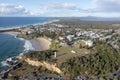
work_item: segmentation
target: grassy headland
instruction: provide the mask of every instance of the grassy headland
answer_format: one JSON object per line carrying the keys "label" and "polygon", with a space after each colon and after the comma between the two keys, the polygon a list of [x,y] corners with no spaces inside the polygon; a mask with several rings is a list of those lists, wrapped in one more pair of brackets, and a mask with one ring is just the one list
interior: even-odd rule
{"label": "grassy headland", "polygon": [[[45,51],[32,51],[27,53],[22,56],[24,58],[22,67],[19,68],[10,72],[14,77],[18,71],[22,71],[21,73],[25,72],[26,70],[30,75],[34,75],[31,73],[34,72],[38,75],[43,74],[51,75],[52,74],[57,75],[61,75],[65,80],[75,78],[79,76],[80,76],[82,80],[84,76],[86,78],[91,78],[92,80],[99,79],[105,79],[110,78],[108,79],[113,79],[115,78],[119,80],[119,75],[118,73],[116,77],[114,74],[115,72],[120,70],[120,58],[119,60],[120,54],[120,36],[119,29],[120,27],[117,22],[89,22],[76,20],[72,20],[68,19],[69,20],[60,20],[60,21],[48,24],[35,26],[29,29],[34,32],[29,33],[24,32],[21,36],[27,38],[25,39],[30,39],[42,37],[46,37],[48,39],[52,40],[51,43],[49,50]],[[21,74],[16,76],[20,78],[20,79],[24,79],[26,77]],[[35,61],[40,65],[33,64],[31,64],[35,62]],[[40,78],[37,76],[33,76],[38,79]],[[31,62],[29,64],[28,60],[29,61]],[[50,66],[45,66],[45,65],[49,65]],[[30,76],[28,75],[26,74],[26,76]],[[42,70],[43,72],[40,71]]]}

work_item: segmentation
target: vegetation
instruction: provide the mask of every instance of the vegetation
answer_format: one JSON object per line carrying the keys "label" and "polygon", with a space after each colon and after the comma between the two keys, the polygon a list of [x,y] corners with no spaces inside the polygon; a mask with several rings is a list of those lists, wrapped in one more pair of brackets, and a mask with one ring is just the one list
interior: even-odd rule
{"label": "vegetation", "polygon": [[46,50],[48,51],[39,51],[41,52],[35,51],[29,52],[24,55],[24,56],[33,60],[40,61],[47,61],[51,59],[52,55],[54,55],[54,51],[50,50]]}
{"label": "vegetation", "polygon": [[[55,32],[47,30],[42,32],[42,30],[41,32],[39,27],[38,30],[35,28],[34,29],[35,33],[34,31],[34,36],[39,37],[46,37],[50,38],[54,40],[54,39],[58,38],[58,32]],[[44,25],[44,27],[45,27],[45,26]]]}
{"label": "vegetation", "polygon": [[98,76],[100,76],[108,73],[112,73],[116,71],[120,68],[120,51],[117,51],[110,46],[111,45],[106,44],[102,43],[104,44],[98,44],[93,48],[98,52],[95,54],[91,54],[86,56],[78,57],[74,57],[70,59],[66,60],[66,62],[64,62],[61,64],[61,68],[65,73],[66,74],[70,74],[72,76],[77,76],[81,74],[82,75]]}
{"label": "vegetation", "polygon": [[58,50],[61,46],[57,43],[54,41],[52,41],[51,44],[50,48],[52,49],[50,50]]}
{"label": "vegetation", "polygon": [[40,66],[38,67],[29,65],[28,63],[24,62],[22,62],[22,66],[13,70],[9,72],[9,75],[7,79],[4,80],[26,80],[24,79],[28,78],[28,80],[32,80],[36,79],[37,80],[42,80],[40,79],[39,79],[41,75],[45,76],[43,75],[57,76],[58,74],[49,70],[44,67]]}
{"label": "vegetation", "polygon": [[[119,22],[116,22],[112,21],[114,22],[110,21],[83,21],[79,19],[72,18],[62,19],[58,18],[61,20],[57,22],[55,22],[53,23],[60,24],[66,26],[67,26],[74,28],[88,29],[118,29],[119,27],[120,26],[116,26],[114,25],[119,24]],[[73,27],[73,26],[74,26],[75,27]],[[108,26],[109,26],[109,27],[108,28]]]}

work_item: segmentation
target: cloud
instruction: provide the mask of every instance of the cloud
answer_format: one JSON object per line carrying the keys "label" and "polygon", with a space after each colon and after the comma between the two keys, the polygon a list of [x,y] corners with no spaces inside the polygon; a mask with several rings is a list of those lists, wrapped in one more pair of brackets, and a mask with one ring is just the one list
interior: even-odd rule
{"label": "cloud", "polygon": [[45,9],[71,9],[76,8],[75,4],[69,3],[54,3],[52,4],[45,4],[41,6]]}
{"label": "cloud", "polygon": [[15,16],[20,16],[31,15],[35,15],[37,14],[33,12],[26,9],[24,6],[12,4],[6,4],[2,3],[1,5],[0,3],[0,16],[12,16],[10,15]]}
{"label": "cloud", "polygon": [[74,11],[74,13],[78,13],[76,12],[82,13],[86,13],[84,14],[91,13],[120,13],[120,0],[90,0],[93,2],[93,6],[91,7],[86,8],[84,7],[80,7],[79,5],[72,3],[59,3],[45,4],[41,6],[43,9],[50,11],[55,11],[53,12],[58,11],[65,11],[65,10],[69,12],[70,10],[71,12]]}
{"label": "cloud", "polygon": [[105,12],[109,12],[116,13],[120,12],[120,0],[92,0],[95,5],[96,5],[95,8],[96,10],[95,11]]}
{"label": "cloud", "polygon": [[61,2],[43,4],[39,5],[41,6],[37,8],[39,9],[33,10],[29,10],[24,7],[25,6],[13,4],[8,4],[0,3],[0,16],[78,16],[87,15],[85,16],[92,15],[90,16],[100,15],[104,16],[108,15],[112,16],[110,15],[114,16],[112,15],[113,13],[115,17],[116,16],[119,16],[120,10],[120,0],[91,0],[92,4],[89,5],[93,5],[91,6],[87,5],[89,4],[84,5],[85,6],[87,7],[82,7],[79,2],[77,5],[77,3],[65,2],[61,3]]}
{"label": "cloud", "polygon": [[61,10],[68,10],[75,11],[84,12],[89,11],[87,9],[83,9],[78,7],[78,5],[71,3],[54,3],[50,4],[47,4],[41,5],[42,8],[46,10],[60,11]]}

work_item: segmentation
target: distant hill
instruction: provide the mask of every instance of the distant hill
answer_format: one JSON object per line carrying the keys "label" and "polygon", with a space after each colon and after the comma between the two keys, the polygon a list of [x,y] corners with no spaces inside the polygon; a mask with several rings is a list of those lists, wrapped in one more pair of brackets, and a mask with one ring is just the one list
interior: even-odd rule
{"label": "distant hill", "polygon": [[89,21],[120,21],[120,18],[118,17],[104,18],[106,17],[96,17],[92,16],[88,16],[86,17],[80,17],[80,20]]}
{"label": "distant hill", "polygon": [[56,19],[66,20],[73,19],[78,20],[78,19],[82,21],[120,21],[120,17],[109,17],[111,18],[101,17],[89,16],[85,16],[87,17],[52,17]]}

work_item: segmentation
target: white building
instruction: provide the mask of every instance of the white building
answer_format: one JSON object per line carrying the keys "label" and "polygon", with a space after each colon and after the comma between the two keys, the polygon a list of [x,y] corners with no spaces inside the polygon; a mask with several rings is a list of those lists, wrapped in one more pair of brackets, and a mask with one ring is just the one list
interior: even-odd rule
{"label": "white building", "polygon": [[85,42],[85,46],[86,45],[90,47],[94,46],[93,45],[93,41],[89,40],[83,42]]}
{"label": "white building", "polygon": [[65,39],[65,38],[62,34],[60,37],[59,35],[59,40],[61,40]]}
{"label": "white building", "polygon": [[72,41],[72,38],[76,35],[69,35],[65,37],[70,41]]}

